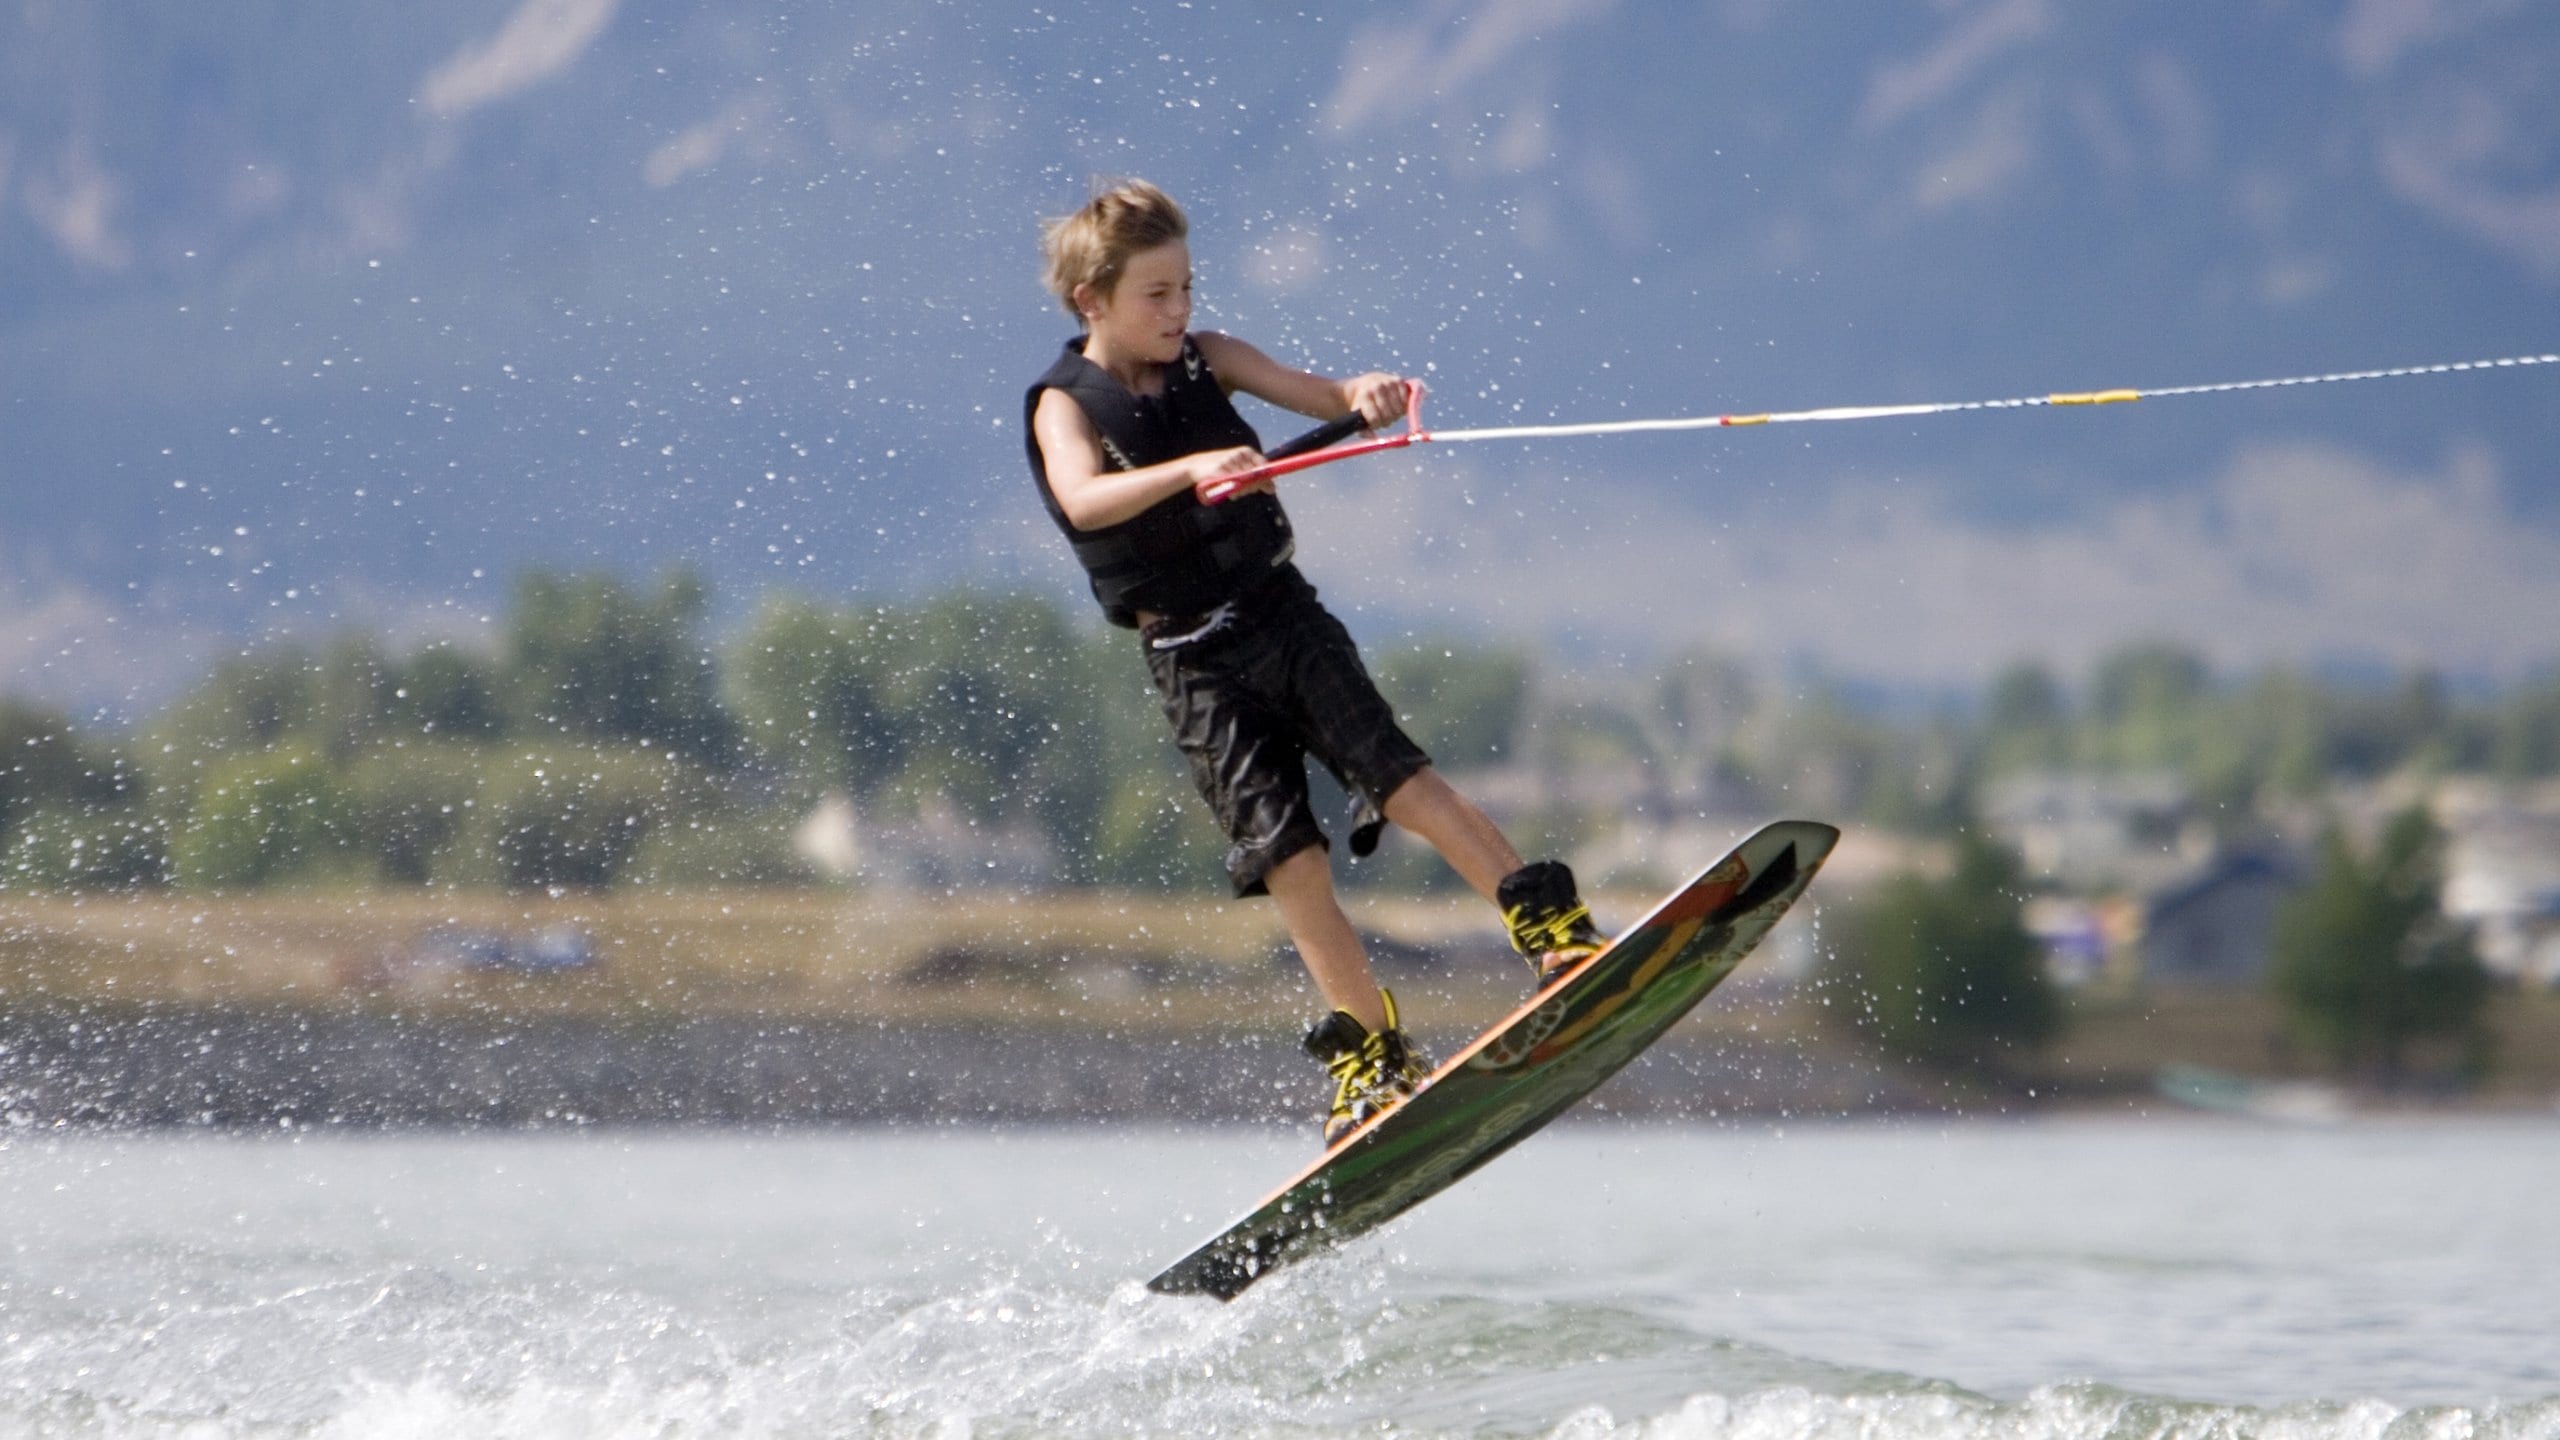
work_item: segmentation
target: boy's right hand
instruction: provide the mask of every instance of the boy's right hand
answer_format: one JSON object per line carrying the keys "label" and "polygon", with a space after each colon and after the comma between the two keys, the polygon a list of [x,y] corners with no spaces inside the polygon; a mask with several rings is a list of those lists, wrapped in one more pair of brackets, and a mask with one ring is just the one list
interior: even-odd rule
{"label": "boy's right hand", "polygon": [[1408,407],[1409,383],[1405,377],[1389,372],[1370,372],[1343,382],[1342,388],[1348,408],[1361,414],[1368,428],[1374,430],[1404,416]]}

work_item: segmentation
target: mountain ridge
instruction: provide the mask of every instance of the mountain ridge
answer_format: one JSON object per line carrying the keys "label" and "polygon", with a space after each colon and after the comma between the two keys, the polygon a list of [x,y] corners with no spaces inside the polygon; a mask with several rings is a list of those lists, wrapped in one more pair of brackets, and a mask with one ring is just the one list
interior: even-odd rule
{"label": "mountain ridge", "polygon": [[[439,628],[524,565],[647,570],[687,559],[727,591],[910,589],[993,574],[1074,587],[1020,475],[1014,397],[1069,326],[1035,288],[1036,225],[1101,173],[1148,173],[1194,209],[1204,323],[1329,370],[1387,364],[1426,375],[1442,425],[1942,400],[2234,379],[2545,351],[2560,343],[2560,163],[2551,159],[2560,20],[2517,6],[2270,3],[2135,17],[2015,0],[1865,12],[1755,0],[1677,9],[1595,3],[1319,7],[1291,17],[1152,4],[1076,13],[898,0],[850,16],[755,2],[710,15],[660,0],[476,0],[426,13],[252,0],[216,16],[31,4],[0,20],[0,374],[11,455],[0,459],[0,609],[26,637],[0,656],[17,689],[112,705],[166,691],[182,653],[344,624]],[[1569,643],[1711,642],[1911,682],[1978,674],[2004,650],[2072,660],[2115,640],[2102,604],[2070,630],[2009,613],[2075,608],[2067,578],[1931,579],[1927,624],[1861,648],[1856,632],[1905,624],[1895,593],[1931,573],[2076,550],[2123,569],[2123,623],[2204,634],[2231,655],[2420,656],[2451,626],[2453,663],[2511,675],[2549,661],[2548,643],[2470,633],[2504,608],[2560,605],[2534,574],[2560,552],[2560,415],[2538,377],[2501,375],[2130,407],[2134,416],[1981,416],[1736,439],[1474,448],[1327,471],[1291,491],[1327,581],[1371,632],[1468,625]],[[2393,555],[2371,532],[2416,506],[2458,570],[2400,621],[2361,622],[2350,576]],[[2354,535],[2319,534],[2317,495],[2293,495],[2276,526],[2318,553],[2250,554],[2231,517],[2310,466],[2365,513]],[[1502,559],[1549,542],[1633,575],[1582,603],[1523,590]],[[1761,562],[1715,545],[1794,555],[1762,588],[1814,592],[1811,607],[1738,597],[1715,581]],[[2250,587],[2271,557],[2307,572],[2319,605]],[[1878,539],[1826,564],[1882,507],[1924,555]],[[2167,526],[2150,566],[2206,566],[2143,588],[2127,557]],[[154,630],[166,654],[101,629]],[[2229,591],[2220,617],[2179,602]]]}

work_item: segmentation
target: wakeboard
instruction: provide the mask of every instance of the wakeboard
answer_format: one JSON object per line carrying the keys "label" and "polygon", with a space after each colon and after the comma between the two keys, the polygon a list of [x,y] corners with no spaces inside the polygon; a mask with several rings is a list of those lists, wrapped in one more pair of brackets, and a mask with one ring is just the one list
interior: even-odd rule
{"label": "wakeboard", "polygon": [[1320,1159],[1223,1231],[1147,1282],[1153,1292],[1232,1298],[1273,1270],[1372,1230],[1470,1174],[1568,1109],[1652,1044],[1729,974],[1801,895],[1840,837],[1834,826],[1785,820],[1759,830],[1562,978],[1546,987],[1438,1068],[1410,1099],[1338,1140]]}

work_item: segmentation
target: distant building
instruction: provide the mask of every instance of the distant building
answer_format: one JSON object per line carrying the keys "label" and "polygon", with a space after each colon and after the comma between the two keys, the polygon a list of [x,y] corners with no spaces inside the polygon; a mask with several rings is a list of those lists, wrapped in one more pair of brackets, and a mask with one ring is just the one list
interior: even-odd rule
{"label": "distant building", "polygon": [[2111,896],[2094,899],[2057,895],[2039,895],[2026,900],[2020,916],[2025,929],[2044,946],[2046,974],[2057,984],[2074,987],[2097,983],[2130,981],[2129,971],[2142,922],[2141,906],[2124,896]]}
{"label": "distant building", "polygon": [[2064,771],[2037,771],[2008,776],[1987,787],[1981,816],[1993,834],[2016,850],[2028,875],[2067,891],[2089,893],[2115,889],[2146,891],[2171,883],[2211,858],[2214,843],[2210,830],[2197,815],[2185,783],[2170,773],[2118,774]]}
{"label": "distant building", "polygon": [[2197,984],[2254,985],[2262,982],[2270,965],[2276,909],[2305,883],[2300,863],[2281,849],[2262,847],[2224,851],[2187,877],[2151,893],[2144,902],[2139,954],[2145,980]]}
{"label": "distant building", "polygon": [[2542,809],[2512,798],[2488,797],[2439,807],[2439,818],[2447,833],[2441,906],[2448,916],[2471,925],[2476,952],[2491,973],[2522,983],[2560,986],[2560,809]]}
{"label": "distant building", "polygon": [[840,790],[828,790],[793,832],[791,843],[794,854],[815,873],[839,881],[852,880],[860,874],[863,856],[861,829],[851,799]]}

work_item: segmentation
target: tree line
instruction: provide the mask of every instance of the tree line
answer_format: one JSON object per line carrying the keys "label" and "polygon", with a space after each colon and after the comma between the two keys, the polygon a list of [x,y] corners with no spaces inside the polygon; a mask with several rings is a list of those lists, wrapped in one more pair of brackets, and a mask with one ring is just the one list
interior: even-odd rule
{"label": "tree line", "polygon": [[[688,573],[641,585],[610,574],[525,574],[491,644],[390,647],[362,632],[232,654],[162,711],[127,732],[89,732],[42,708],[0,699],[0,892],[157,888],[232,892],[280,885],[559,888],[807,883],[789,835],[823,794],[841,794],[877,826],[927,814],[1046,840],[1064,884],[1214,889],[1222,844],[1169,743],[1132,639],[1049,600],[986,591],[834,604],[776,593],[725,642],[707,634],[711,595]],[[2000,1076],[2057,1034],[2063,1011],[2019,914],[2030,883],[1972,819],[1983,787],[2019,769],[2166,770],[2234,818],[2335,781],[2421,767],[2533,777],[2560,773],[2560,675],[2467,700],[2423,674],[2357,687],[2278,670],[2226,680],[2173,646],[2131,645],[2105,658],[2078,695],[2037,666],[2008,671],[1977,702],[1911,718],[1880,715],[1819,684],[1778,683],[1713,654],[1680,655],[1635,680],[1554,682],[1520,649],[1415,642],[1372,649],[1382,687],[1448,769],[1524,766],[1562,798],[1593,774],[1637,777],[1638,803],[1784,809],[1949,836],[1957,861],[1944,878],[1899,877],[1841,919],[1824,1001],[1861,1038],[1921,1065]],[[2390,1078],[2414,1050],[2448,1041],[2463,1066],[2485,1066],[2484,974],[2436,907],[2438,837],[2414,814],[2362,851],[2333,831],[2279,923],[2271,982],[2305,1044],[2338,1068]],[[1517,818],[1525,844],[1566,851],[1621,819],[1624,786]],[[1453,883],[1412,846],[1368,883]]]}
{"label": "tree line", "polygon": [[[706,633],[711,595],[688,573],[640,585],[612,575],[533,572],[520,579],[493,646],[434,643],[399,652],[354,631],[320,645],[275,644],[227,657],[190,690],[128,733],[89,732],[42,708],[0,699],[0,890],[106,890],[150,886],[227,891],[282,885],[575,887],[793,883],[812,879],[789,837],[823,794],[844,794],[868,824],[893,829],[930,811],[972,826],[1045,839],[1066,885],[1210,886],[1222,847],[1169,743],[1133,639],[1042,599],[972,590],[903,603],[824,604],[804,596],[775,594],[725,643]],[[1412,723],[1480,748],[1499,747],[1484,716],[1514,712],[1525,669],[1515,660],[1416,652],[1385,667],[1417,704]]]}
{"label": "tree line", "polygon": [[[725,642],[707,633],[712,596],[688,573],[640,584],[611,574],[525,574],[490,646],[434,643],[396,651],[363,632],[238,652],[130,732],[89,732],[42,708],[0,699],[0,884],[15,890],[156,886],[232,890],[280,884],[559,886],[788,883],[808,878],[788,835],[822,793],[843,793],[868,820],[890,826],[935,809],[968,825],[1042,837],[1065,884],[1214,887],[1220,843],[1167,739],[1131,639],[1051,600],[969,589],[915,600],[834,603],[775,593]],[[2343,778],[2420,768],[2560,775],[2560,674],[2472,699],[2423,674],[2357,687],[2280,669],[2228,681],[2176,647],[2135,644],[2106,657],[2077,696],[2045,668],[2019,666],[1977,700],[1914,717],[1878,714],[1822,683],[1777,682],[1714,654],[1675,655],[1650,676],[1606,682],[1553,677],[1519,648],[1419,643],[1372,647],[1382,686],[1446,769],[1529,766],[1559,801],[1521,820],[1529,843],[1565,849],[1618,819],[1623,795],[1574,803],[1576,776],[1635,776],[1641,804],[1785,809],[1917,832],[1965,833],[1986,785],[2021,768],[2160,769],[2186,777],[2205,811],[2237,818]],[[1370,867],[1389,884],[1446,883],[1433,866]]]}

